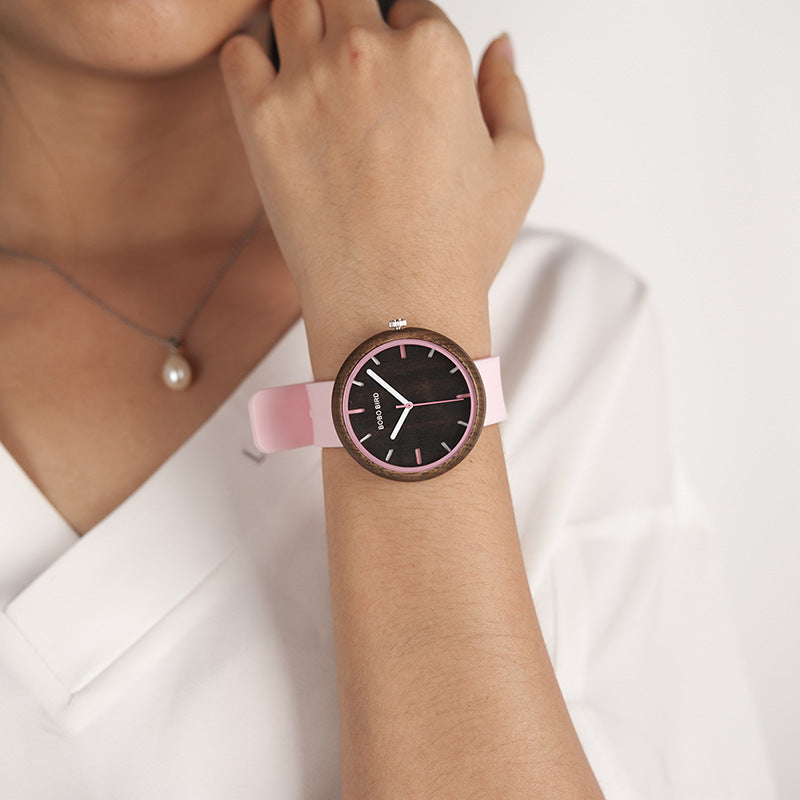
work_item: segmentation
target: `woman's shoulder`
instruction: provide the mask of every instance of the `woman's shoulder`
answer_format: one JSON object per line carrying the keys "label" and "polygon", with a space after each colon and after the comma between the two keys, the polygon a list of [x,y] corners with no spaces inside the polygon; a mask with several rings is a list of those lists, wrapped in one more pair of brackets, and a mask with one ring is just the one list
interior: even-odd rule
{"label": "woman's shoulder", "polygon": [[567,401],[586,389],[598,405],[631,366],[635,356],[641,354],[660,370],[662,357],[660,325],[649,285],[640,274],[619,259],[579,237],[555,231],[524,226],[515,241],[489,294],[493,352],[503,363],[504,385],[512,400],[524,388],[536,397],[526,396],[527,418],[531,417],[531,403],[545,414],[556,407],[563,409]]}
{"label": "woman's shoulder", "polygon": [[[645,280],[624,262],[578,237],[554,231],[528,227],[522,228],[490,292],[493,354],[499,355],[508,417],[501,427],[512,486],[516,490],[520,513],[528,506],[562,521],[607,515],[626,507],[659,506],[670,501],[674,491],[673,474],[674,467],[662,340],[651,292]],[[541,532],[537,538],[542,543],[553,534]]]}
{"label": "woman's shoulder", "polygon": [[507,326],[546,312],[550,316],[561,310],[571,315],[580,310],[585,322],[590,325],[619,322],[621,318],[628,318],[637,307],[650,304],[649,287],[641,275],[621,260],[595,244],[570,233],[525,225],[520,231],[490,291],[490,302],[497,306],[494,321],[499,337]]}

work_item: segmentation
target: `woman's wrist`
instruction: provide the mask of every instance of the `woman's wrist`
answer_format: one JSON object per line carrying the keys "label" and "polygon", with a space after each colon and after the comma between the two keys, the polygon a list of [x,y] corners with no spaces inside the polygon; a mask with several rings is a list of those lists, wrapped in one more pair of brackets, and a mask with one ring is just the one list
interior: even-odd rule
{"label": "woman's wrist", "polygon": [[427,328],[443,334],[457,342],[474,360],[491,354],[491,340],[487,297],[466,302],[451,303],[440,293],[401,299],[390,293],[376,288],[374,295],[368,298],[351,297],[347,302],[335,307],[326,302],[321,309],[319,304],[307,303],[302,307],[314,380],[333,380],[345,359],[356,346],[372,335],[387,329],[390,320],[400,317],[406,320],[409,327]]}

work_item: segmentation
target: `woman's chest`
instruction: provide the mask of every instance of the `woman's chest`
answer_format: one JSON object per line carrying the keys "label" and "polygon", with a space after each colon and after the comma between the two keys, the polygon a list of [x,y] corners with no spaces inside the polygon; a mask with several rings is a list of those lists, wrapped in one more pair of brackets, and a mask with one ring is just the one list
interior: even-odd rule
{"label": "woman's chest", "polygon": [[67,336],[48,325],[25,336],[19,330],[0,347],[0,443],[78,535],[83,535],[119,505],[207,422],[242,381],[268,354],[299,316],[299,308],[285,307],[268,316],[231,323],[227,333],[221,329],[195,340],[195,353],[187,352],[196,372],[192,386],[183,392],[173,392],[161,381],[160,370],[168,350],[127,330],[106,329],[91,335],[81,328]]}

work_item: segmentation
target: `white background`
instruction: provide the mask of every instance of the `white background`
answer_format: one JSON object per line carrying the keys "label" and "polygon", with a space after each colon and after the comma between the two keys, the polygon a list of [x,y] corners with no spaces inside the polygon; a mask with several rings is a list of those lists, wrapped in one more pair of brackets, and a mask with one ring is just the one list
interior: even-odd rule
{"label": "white background", "polygon": [[781,798],[800,798],[800,624],[800,498],[800,92],[800,3],[796,0],[550,0],[443,0],[440,4],[464,35],[476,62],[489,40],[504,29],[511,32],[546,163],[545,181],[528,219],[534,224],[581,234],[620,257],[651,285],[661,319],[667,355],[675,442],[688,474],[725,537],[724,569]]}

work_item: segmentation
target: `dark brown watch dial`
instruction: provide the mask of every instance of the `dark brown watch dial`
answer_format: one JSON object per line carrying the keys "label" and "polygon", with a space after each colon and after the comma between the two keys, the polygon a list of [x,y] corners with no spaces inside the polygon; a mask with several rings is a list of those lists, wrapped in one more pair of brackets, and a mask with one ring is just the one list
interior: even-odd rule
{"label": "dark brown watch dial", "polygon": [[335,381],[332,400],[333,419],[339,438],[350,454],[366,468],[384,477],[407,481],[428,479],[452,468],[466,456],[480,434],[485,416],[485,395],[480,373],[468,355],[451,340],[433,331],[412,328],[380,333],[360,345],[346,360]]}

